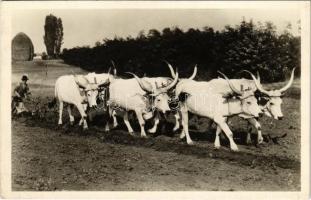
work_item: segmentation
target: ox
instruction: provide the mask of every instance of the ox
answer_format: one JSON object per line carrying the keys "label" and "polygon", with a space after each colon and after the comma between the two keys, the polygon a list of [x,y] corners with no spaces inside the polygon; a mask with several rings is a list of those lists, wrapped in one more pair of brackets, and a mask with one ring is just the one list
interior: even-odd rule
{"label": "ox", "polygon": [[[283,118],[283,114],[281,109],[282,99],[283,94],[284,95],[285,91],[289,89],[291,86],[293,82],[294,78],[294,73],[295,69],[294,67],[291,73],[291,76],[288,82],[283,88],[276,90],[268,90],[264,89],[260,82],[260,79],[259,74],[257,80],[256,78],[251,72],[244,70],[250,74],[253,80],[254,81],[240,81],[240,84],[242,84],[248,87],[253,88],[258,88],[258,91],[261,93],[259,97],[259,103],[262,108],[264,112],[268,117],[272,117],[277,120],[282,120]],[[261,130],[261,126],[258,121],[254,118],[249,118],[245,117],[241,116],[247,119],[249,123],[253,125],[256,128],[258,135],[257,139],[259,144],[263,142],[263,140]],[[250,134],[248,131],[247,136],[247,143],[251,142],[250,138]]]}
{"label": "ox", "polygon": [[[175,94],[178,97],[182,93],[186,93],[187,97],[184,102],[181,103],[181,109],[180,109],[182,117],[183,132],[182,134],[186,135],[187,144],[194,144],[189,135],[188,126],[188,111],[203,117],[207,117],[213,120],[217,124],[216,137],[214,145],[216,149],[220,148],[219,137],[220,132],[223,130],[230,142],[230,148],[234,151],[238,151],[238,148],[233,139],[233,135],[226,122],[228,117],[233,115],[242,114],[249,116],[259,117],[262,113],[252,90],[238,90],[226,76],[219,72],[226,79],[214,79],[208,82],[201,82],[190,80],[185,80],[177,84]],[[229,95],[226,89],[229,84],[231,90],[230,94],[234,94],[237,98],[224,98]],[[217,91],[223,91],[221,92],[215,92]]]}
{"label": "ox", "polygon": [[[159,89],[162,87],[164,87],[170,84],[173,80],[172,78],[164,77],[160,77],[150,78],[144,77],[143,79],[151,84],[153,88]],[[149,128],[148,132],[153,133],[155,133],[157,129],[157,127],[160,121],[159,118],[159,114],[157,111],[155,114],[155,120],[154,125],[150,130]],[[174,110],[175,124],[173,131],[175,131],[179,129],[180,127],[180,122],[179,124],[180,116],[180,115],[178,111]],[[197,73],[197,65],[195,65],[193,72],[193,74],[186,80],[193,80],[195,77]],[[171,74],[173,78],[176,78],[176,75],[174,71],[172,66],[166,61],[165,62],[167,63],[170,70]],[[177,102],[175,101],[174,100],[174,95],[170,100],[169,98],[169,102]],[[179,78],[178,81],[179,82],[183,80],[185,80],[181,78]]]}
{"label": "ox", "polygon": [[[71,109],[74,104],[76,106],[81,116],[80,124],[84,123],[83,124],[83,130],[88,128],[86,120],[87,114],[86,116],[85,109],[82,104],[87,102],[90,107],[96,107],[96,100],[98,92],[98,87],[107,84],[109,80],[101,84],[91,83],[89,81],[85,76],[81,75],[65,75],[60,77],[56,80],[55,87],[55,97],[59,102],[59,117],[58,124],[61,125],[62,123],[62,118],[63,104],[64,102],[69,104],[67,107],[71,125],[74,121],[74,118],[71,113]],[[81,88],[82,92],[78,89]]]}
{"label": "ox", "polygon": [[[256,78],[250,71],[243,70],[251,74],[253,80],[245,79],[244,78],[240,79],[230,79],[230,81],[236,88],[240,87],[254,92],[258,91],[260,92],[259,96],[256,96],[258,103],[265,115],[272,117],[277,120],[282,120],[283,116],[281,109],[282,100],[281,98],[285,91],[292,85],[294,77],[294,73],[295,67],[292,71],[290,79],[286,86],[278,90],[274,90],[270,91],[264,89],[260,83],[260,77],[258,73]],[[254,116],[246,115],[242,113],[238,115],[238,116],[248,121],[248,123],[255,127],[256,131],[258,135],[257,140],[258,145],[263,142],[263,139],[261,129],[261,125]],[[231,89],[228,84],[226,88],[220,87],[215,87],[215,92],[224,93],[230,93]],[[247,136],[247,144],[251,143],[250,134],[248,131]],[[169,65],[171,73],[174,78],[174,72],[173,68]],[[181,133],[181,137],[182,139],[185,135]],[[210,82],[216,81],[215,79]]]}
{"label": "ox", "polygon": [[[113,61],[111,61],[113,66],[113,75],[111,74],[110,73],[111,68],[109,68],[108,73],[100,73],[98,74],[93,72],[86,75],[86,78],[91,81],[92,80],[96,80],[101,86],[100,88],[99,86],[98,100],[99,100],[105,104],[107,103],[109,95],[109,84],[103,84],[101,83],[105,83],[108,79],[110,84],[113,80],[117,78],[117,71],[115,65]],[[113,117],[113,127],[115,127],[117,126],[116,113],[115,111],[111,111],[113,112],[109,114]],[[109,129],[109,125],[107,122],[105,130],[108,131]]]}
{"label": "ox", "polygon": [[113,110],[121,111],[124,122],[127,127],[129,133],[132,134],[133,130],[129,122],[128,117],[128,111],[135,111],[137,117],[140,125],[141,131],[141,136],[146,138],[145,128],[144,130],[145,121],[153,117],[154,108],[164,113],[170,110],[168,104],[169,96],[167,95],[167,91],[174,87],[177,83],[178,79],[178,74],[175,78],[170,84],[164,87],[160,88],[153,88],[152,85],[143,78],[138,78],[135,74],[129,73],[135,77],[131,79],[114,79],[111,83],[109,89],[110,90],[109,105]]}

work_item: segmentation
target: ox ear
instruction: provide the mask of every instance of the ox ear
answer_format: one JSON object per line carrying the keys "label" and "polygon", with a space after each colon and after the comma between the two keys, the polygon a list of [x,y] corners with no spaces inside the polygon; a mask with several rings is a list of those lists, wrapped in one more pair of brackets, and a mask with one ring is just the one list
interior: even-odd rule
{"label": "ox ear", "polygon": [[83,76],[80,76],[74,75],[74,79],[77,85],[82,88],[85,89],[86,89],[89,83],[87,79]]}

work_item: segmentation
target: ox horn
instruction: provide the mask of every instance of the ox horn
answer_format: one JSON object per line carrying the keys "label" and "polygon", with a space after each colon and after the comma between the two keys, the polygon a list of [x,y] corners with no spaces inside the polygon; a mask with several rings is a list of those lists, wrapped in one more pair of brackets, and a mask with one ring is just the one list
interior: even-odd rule
{"label": "ox horn", "polygon": [[150,93],[152,92],[152,85],[148,82],[144,80],[139,78],[138,76],[133,73],[129,72],[125,72],[132,75],[134,76],[134,77],[137,81],[142,89],[147,92]]}
{"label": "ox horn", "polygon": [[179,75],[176,69],[176,76],[175,76],[173,81],[168,85],[162,88],[159,89],[163,92],[165,92],[169,90],[176,85],[178,81]]}
{"label": "ox horn", "polygon": [[260,75],[258,71],[257,72],[257,79],[260,84],[261,79],[260,81]]}
{"label": "ox horn", "polygon": [[244,94],[236,88],[234,86],[230,80],[229,80],[227,76],[219,71],[216,71],[223,76],[226,80],[228,82],[229,86],[232,90],[234,92],[239,95],[240,95]]}
{"label": "ox horn", "polygon": [[105,82],[99,84],[98,87],[101,87],[105,86],[110,83],[110,75],[111,67],[109,67],[108,71],[107,75],[108,73],[108,77]]}
{"label": "ox horn", "polygon": [[289,82],[288,81],[287,85],[280,89],[278,91],[282,93],[284,92],[291,87],[292,84],[294,79],[294,72],[296,68],[297,67],[293,68]]}
{"label": "ox horn", "polygon": [[98,85],[98,87],[102,87],[107,86],[110,82],[110,75],[111,67],[109,67],[108,71],[107,75],[108,73],[108,77],[105,82],[102,83]]}
{"label": "ox horn", "polygon": [[117,72],[115,64],[113,60],[111,60],[111,62],[113,66],[113,73],[115,77],[117,74]]}
{"label": "ox horn", "polygon": [[171,73],[171,75],[174,79],[176,76],[176,75],[172,66],[168,61],[164,60],[164,62],[166,62],[168,66]]}
{"label": "ox horn", "polygon": [[271,96],[270,92],[269,91],[264,89],[259,81],[261,80],[259,79],[260,80],[256,79],[256,77],[251,72],[247,70],[242,70],[250,74],[252,78],[253,79],[256,86],[259,91],[269,96]]}
{"label": "ox horn", "polygon": [[194,68],[193,75],[192,73],[191,77],[187,78],[190,80],[193,80],[195,77],[197,73],[197,63]]}

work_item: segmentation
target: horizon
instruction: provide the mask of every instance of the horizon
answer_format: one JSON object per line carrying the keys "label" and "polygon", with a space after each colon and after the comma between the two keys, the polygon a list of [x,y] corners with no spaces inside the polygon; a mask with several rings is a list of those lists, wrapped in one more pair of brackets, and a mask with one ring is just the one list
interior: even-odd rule
{"label": "horizon", "polygon": [[170,28],[177,27],[185,32],[191,28],[202,30],[205,27],[210,27],[217,31],[223,30],[228,25],[234,27],[240,24],[244,18],[248,23],[251,19],[256,26],[259,22],[264,23],[268,21],[272,22],[276,27],[277,34],[279,34],[285,31],[288,24],[290,23],[292,27],[290,33],[295,36],[299,36],[298,25],[300,18],[298,9],[288,10],[287,9],[273,10],[251,9],[160,9],[156,10],[152,9],[146,9],[142,10],[134,9],[119,10],[115,9],[103,10],[98,9],[90,11],[85,9],[83,10],[56,10],[43,9],[39,10],[20,10],[12,15],[12,39],[20,32],[25,33],[33,42],[35,53],[47,52],[43,41],[45,17],[50,14],[62,19],[64,32],[64,42],[61,49],[88,46],[93,47],[99,40],[102,44],[104,39],[112,39],[116,37],[124,38],[129,37],[135,38],[142,30],[146,36],[151,29],[155,29],[161,32],[165,28]]}

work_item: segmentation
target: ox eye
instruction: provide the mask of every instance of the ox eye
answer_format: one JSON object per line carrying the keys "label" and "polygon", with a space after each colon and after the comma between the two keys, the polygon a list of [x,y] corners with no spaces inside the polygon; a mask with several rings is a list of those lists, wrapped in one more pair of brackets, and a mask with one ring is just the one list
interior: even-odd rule
{"label": "ox eye", "polygon": [[270,102],[270,105],[274,105],[274,103],[272,102]]}
{"label": "ox eye", "polygon": [[252,104],[250,103],[252,102],[247,102],[248,105]]}

